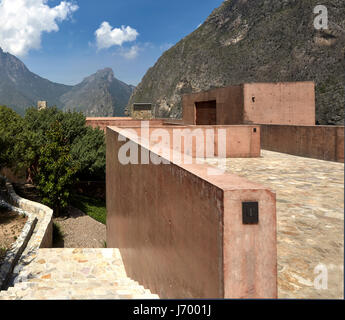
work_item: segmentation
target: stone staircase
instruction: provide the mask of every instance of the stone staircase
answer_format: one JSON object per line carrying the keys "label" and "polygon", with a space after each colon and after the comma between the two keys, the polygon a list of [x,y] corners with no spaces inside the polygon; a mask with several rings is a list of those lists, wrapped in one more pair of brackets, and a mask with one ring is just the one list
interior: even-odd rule
{"label": "stone staircase", "polygon": [[0,291],[0,300],[15,300],[13,299],[34,300],[87,299],[158,299],[159,297],[143,287],[137,282],[127,277],[121,257],[120,253],[118,249],[74,249],[62,248],[60,249],[39,249],[34,259],[20,270],[14,270],[19,274],[16,278],[12,279],[12,285],[5,291]]}

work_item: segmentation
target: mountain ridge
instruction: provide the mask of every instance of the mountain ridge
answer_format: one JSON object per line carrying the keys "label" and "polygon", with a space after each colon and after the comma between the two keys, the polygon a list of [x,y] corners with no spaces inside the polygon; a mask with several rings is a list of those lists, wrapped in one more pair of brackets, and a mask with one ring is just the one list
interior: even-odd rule
{"label": "mountain ridge", "polygon": [[248,82],[314,81],[316,85],[316,116],[319,124],[344,124],[344,93],[345,3],[341,0],[327,0],[322,3],[328,8],[329,30],[315,30],[313,23],[315,16],[313,8],[320,3],[316,0],[286,0],[282,1],[268,0],[227,0],[214,10],[201,26],[162,54],[153,67],[148,70],[130,98],[127,109],[134,103],[151,101],[156,117],[181,118],[181,96],[186,93],[196,92]]}
{"label": "mountain ridge", "polygon": [[[56,83],[42,77],[30,71],[21,60],[9,53],[5,53],[0,46],[0,105],[6,105],[22,115],[25,113],[25,109],[31,106],[36,106],[38,100],[46,100],[48,104],[57,106],[59,109],[81,111],[87,116],[123,116],[125,107],[133,90],[133,86],[127,84],[115,78],[112,68],[105,68],[85,78],[78,84],[73,86]],[[98,77],[102,74],[106,74],[106,77]]]}
{"label": "mountain ridge", "polygon": [[13,55],[9,53],[5,53],[0,47],[0,103],[8,106],[22,112],[25,107],[36,105],[38,100],[46,100],[53,104],[58,104],[57,96],[58,96],[70,90],[71,86],[56,83],[52,82],[33,73],[27,68],[23,62]]}

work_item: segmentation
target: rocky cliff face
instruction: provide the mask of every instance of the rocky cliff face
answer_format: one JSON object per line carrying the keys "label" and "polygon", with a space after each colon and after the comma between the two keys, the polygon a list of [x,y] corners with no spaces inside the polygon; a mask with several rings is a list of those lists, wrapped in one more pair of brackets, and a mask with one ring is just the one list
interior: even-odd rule
{"label": "rocky cliff face", "polygon": [[115,78],[112,69],[108,68],[101,70],[86,78],[79,84],[75,86],[71,86],[55,83],[40,77],[28,70],[24,63],[14,56],[8,53],[3,52],[0,47],[0,105],[7,105],[23,116],[25,109],[31,106],[36,106],[38,100],[46,100],[49,106],[56,105],[60,109],[81,111],[87,116],[124,116],[124,110],[133,91],[134,87],[126,84]]}
{"label": "rocky cliff face", "polygon": [[124,116],[124,110],[133,91],[133,87],[122,82],[115,78],[112,69],[106,68],[107,69],[100,70],[94,74],[86,78],[79,84],[74,87],[60,98],[65,110],[74,110],[81,111],[88,116]]}
{"label": "rocky cliff face", "polygon": [[318,0],[228,0],[215,10],[200,27],[163,54],[154,66],[150,68],[132,95],[128,106],[135,102],[153,102],[156,116],[181,117],[181,94],[195,92],[246,82],[316,81],[316,111],[318,124],[344,124],[344,85],[345,11],[345,2],[341,0],[326,0],[321,3],[328,8],[328,30],[319,31],[315,29],[313,23],[316,16],[313,12],[314,7],[320,4]]}

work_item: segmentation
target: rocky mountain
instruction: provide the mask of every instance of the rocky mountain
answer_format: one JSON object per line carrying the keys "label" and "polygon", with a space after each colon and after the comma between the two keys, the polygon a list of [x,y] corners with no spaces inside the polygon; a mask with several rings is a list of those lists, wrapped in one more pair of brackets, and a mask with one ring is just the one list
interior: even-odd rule
{"label": "rocky mountain", "polygon": [[128,85],[121,81],[115,78],[112,69],[106,68],[107,69],[100,70],[94,74],[86,78],[79,84],[75,86],[68,92],[61,96],[60,100],[64,106],[64,110],[74,110],[81,111],[88,116],[124,116],[124,110],[133,91],[133,86]]}
{"label": "rocky mountain", "polygon": [[37,100],[45,100],[49,102],[49,105],[60,105],[59,97],[68,91],[71,90],[72,86],[65,85],[52,82],[37,75],[28,70],[24,63],[14,56],[8,53],[5,53],[0,47],[0,105],[6,105],[12,108],[21,114],[24,114],[24,110],[28,107],[37,105]]}
{"label": "rocky mountain", "polygon": [[36,106],[38,100],[46,100],[49,106],[55,105],[59,108],[66,110],[74,110],[81,111],[88,116],[123,116],[125,107],[133,91],[134,87],[118,80],[114,76],[112,69],[109,68],[101,70],[86,78],[79,84],[72,86],[65,85],[52,82],[37,75],[28,70],[24,63],[14,56],[4,52],[0,47],[0,105],[7,105],[22,115],[25,113],[25,109],[31,106]]}
{"label": "rocky mountain", "polygon": [[344,76],[345,64],[344,60],[345,42],[345,0],[326,0],[321,3],[328,9],[328,30],[318,30],[314,29],[314,20],[316,16],[313,12],[315,6],[320,4],[319,0],[226,0],[219,8],[215,9],[201,26],[163,54],[153,67],[149,69],[131,96],[128,107],[135,102],[152,102],[156,116],[181,117],[181,94],[195,92],[246,82],[316,81],[316,111],[318,124],[344,124]]}

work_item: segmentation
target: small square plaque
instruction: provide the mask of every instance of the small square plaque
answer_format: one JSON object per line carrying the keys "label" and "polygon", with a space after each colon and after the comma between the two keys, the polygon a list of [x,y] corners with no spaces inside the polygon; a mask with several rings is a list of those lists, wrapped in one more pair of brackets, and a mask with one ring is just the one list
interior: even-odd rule
{"label": "small square plaque", "polygon": [[243,224],[258,224],[259,222],[259,213],[258,202],[242,202],[242,212]]}

